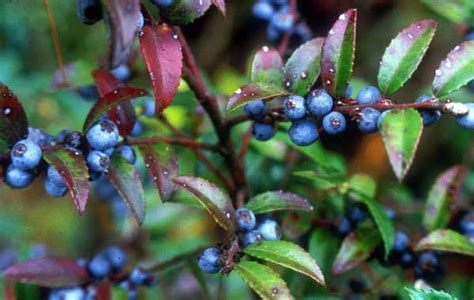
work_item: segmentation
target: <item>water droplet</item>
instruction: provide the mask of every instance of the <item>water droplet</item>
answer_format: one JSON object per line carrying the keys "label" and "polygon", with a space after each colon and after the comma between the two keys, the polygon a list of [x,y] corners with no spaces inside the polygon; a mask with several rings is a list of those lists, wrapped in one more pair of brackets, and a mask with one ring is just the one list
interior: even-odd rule
{"label": "water droplet", "polygon": [[454,49],[454,51],[458,51],[460,48],[459,44],[458,47],[457,45]]}
{"label": "water droplet", "polygon": [[164,176],[165,175],[168,175],[168,171],[163,171]]}
{"label": "water droplet", "polygon": [[144,165],[148,168],[150,167],[150,164],[148,164]]}
{"label": "water droplet", "polygon": [[151,80],[155,81],[154,80],[156,79],[154,73],[153,72],[149,72],[149,73]]}
{"label": "water droplet", "polygon": [[113,89],[113,94],[117,95],[118,94],[118,90],[116,88],[114,91]]}
{"label": "water droplet", "polygon": [[435,72],[436,77],[437,76],[441,76],[442,74],[441,70],[437,69]]}
{"label": "water droplet", "polygon": [[419,25],[416,26],[417,29],[421,29],[421,26]]}
{"label": "water droplet", "polygon": [[330,68],[329,71],[330,74],[334,74],[334,69],[332,68]]}
{"label": "water droplet", "polygon": [[240,88],[236,90],[235,93],[235,94],[239,94],[238,95],[242,93],[242,91]]}
{"label": "water droplet", "polygon": [[175,34],[171,37],[174,39],[178,39],[178,35],[176,34]]}
{"label": "water droplet", "polygon": [[408,37],[411,39],[413,39],[413,35],[410,33],[408,33]]}
{"label": "water droplet", "polygon": [[291,86],[291,82],[290,81],[286,81],[285,84],[286,87],[290,87]]}
{"label": "water droplet", "polygon": [[300,74],[302,79],[304,79],[308,77],[308,73],[306,72],[301,72],[301,74]]}
{"label": "water droplet", "polygon": [[263,46],[262,49],[264,52],[268,52],[269,50],[270,49],[266,46]]}
{"label": "water droplet", "polygon": [[448,58],[445,63],[445,67],[449,69],[449,67],[450,69],[452,65],[450,59]]}
{"label": "water droplet", "polygon": [[332,83],[332,81],[331,80],[327,80],[326,83],[327,85],[331,85]]}
{"label": "water droplet", "polygon": [[139,37],[143,37],[144,35],[144,33],[141,29],[138,33]]}
{"label": "water droplet", "polygon": [[346,14],[344,13],[340,15],[338,19],[341,20],[346,20]]}
{"label": "water droplet", "polygon": [[9,115],[11,112],[11,108],[7,107],[3,110],[4,115]]}
{"label": "water droplet", "polygon": [[329,35],[333,35],[335,33],[333,29],[332,28],[329,32]]}
{"label": "water droplet", "polygon": [[226,214],[225,214],[228,219],[230,219],[231,215],[228,211]]}

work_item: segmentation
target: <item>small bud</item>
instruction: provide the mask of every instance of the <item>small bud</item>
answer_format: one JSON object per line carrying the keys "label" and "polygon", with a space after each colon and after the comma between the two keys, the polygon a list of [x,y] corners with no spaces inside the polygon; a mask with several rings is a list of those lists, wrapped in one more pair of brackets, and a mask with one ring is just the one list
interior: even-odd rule
{"label": "small bud", "polygon": [[444,106],[443,112],[447,114],[450,114],[455,116],[459,116],[464,115],[468,113],[468,108],[464,103],[456,102],[449,102],[451,103],[446,103]]}

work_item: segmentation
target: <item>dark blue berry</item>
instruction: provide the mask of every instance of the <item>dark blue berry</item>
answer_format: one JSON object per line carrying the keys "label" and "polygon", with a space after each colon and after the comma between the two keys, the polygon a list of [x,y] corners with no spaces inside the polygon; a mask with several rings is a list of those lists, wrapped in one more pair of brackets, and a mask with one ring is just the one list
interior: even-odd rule
{"label": "dark blue berry", "polygon": [[258,140],[262,141],[266,141],[270,139],[275,135],[275,131],[274,124],[271,124],[254,122],[252,125],[252,135]]}
{"label": "dark blue berry", "polygon": [[366,287],[363,281],[356,279],[352,279],[350,280],[349,281],[349,287],[353,293],[358,293],[356,294],[362,293],[365,289]]}
{"label": "dark blue berry", "polygon": [[434,253],[430,252],[424,252],[418,256],[416,264],[414,268],[415,276],[416,278],[420,278],[430,282],[435,281],[442,275],[442,268],[439,261],[438,257]]}
{"label": "dark blue berry", "polygon": [[254,214],[251,210],[244,208],[239,208],[236,212],[237,226],[238,230],[239,230],[243,232],[248,232],[254,229],[256,225],[256,218]]}
{"label": "dark blue berry", "polygon": [[12,149],[10,154],[13,166],[20,169],[25,170],[30,170],[36,168],[39,164],[41,160],[42,156],[42,151],[40,147],[36,144],[30,141],[26,140],[21,140],[16,143]]}
{"label": "dark blue berry", "polygon": [[468,108],[468,113],[464,115],[457,117],[457,123],[462,127],[469,129],[474,129],[474,103],[465,103],[465,104]]}
{"label": "dark blue berry", "polygon": [[124,251],[118,247],[114,246],[106,248],[103,252],[103,253],[110,264],[113,271],[116,272],[122,270],[126,262],[127,257]]}
{"label": "dark blue berry", "polygon": [[260,19],[266,20],[270,20],[275,12],[274,7],[267,1],[258,1],[253,5],[252,10],[254,16]]}
{"label": "dark blue berry", "polygon": [[59,134],[55,137],[56,142],[63,144],[68,147],[75,149],[78,149],[81,145],[82,136],[80,132],[76,131],[74,131],[71,129],[65,129],[58,133]]}
{"label": "dark blue berry", "polygon": [[50,165],[47,170],[47,177],[50,182],[59,187],[67,187],[66,183],[65,183],[64,179],[61,175],[54,167]]}
{"label": "dark blue berry", "polygon": [[380,91],[375,87],[373,86],[368,86],[361,89],[356,98],[356,101],[360,104],[371,104],[376,102],[381,99],[382,99],[382,95]]}
{"label": "dark blue berry", "polygon": [[124,158],[131,164],[134,164],[136,160],[136,155],[134,150],[131,146],[125,145],[120,145],[115,151],[121,155]]}
{"label": "dark blue berry", "polygon": [[169,6],[173,4],[174,2],[174,0],[152,0],[153,3],[158,6]]}
{"label": "dark blue berry", "polygon": [[75,91],[85,100],[94,102],[97,101],[100,97],[96,85],[87,85],[83,86],[81,86]]}
{"label": "dark blue berry", "polygon": [[403,232],[401,231],[397,231],[396,233],[395,240],[393,246],[393,250],[398,252],[402,252],[405,251],[408,247],[409,243],[409,239],[407,235]]}
{"label": "dark blue berry", "polygon": [[136,137],[141,135],[144,131],[144,127],[141,121],[139,120],[138,119],[135,123],[133,128],[130,134],[132,137]]}
{"label": "dark blue berry", "polygon": [[53,183],[48,179],[50,178],[46,178],[44,181],[44,187],[46,192],[52,197],[60,197],[64,196],[68,189],[67,188],[67,187],[58,186]]}
{"label": "dark blue berry", "polygon": [[290,13],[282,11],[279,11],[272,16],[270,22],[271,26],[272,26],[281,32],[287,32],[291,30],[293,26],[294,22],[293,16]]}
{"label": "dark blue berry", "polygon": [[77,5],[77,14],[81,22],[85,24],[91,25],[101,20],[103,16],[102,6],[100,0],[78,0]]}
{"label": "dark blue berry", "polygon": [[49,296],[48,295],[48,300],[85,300],[85,292],[82,288],[78,287],[74,288],[70,288],[56,289],[51,290]]}
{"label": "dark blue berry", "polygon": [[131,272],[129,276],[129,281],[132,286],[139,286],[144,285],[145,282],[147,278],[147,273],[142,270],[139,268],[134,268]]}
{"label": "dark blue berry", "polygon": [[110,70],[110,74],[111,72],[118,80],[123,81],[127,81],[130,77],[131,74],[130,69],[126,64],[122,64]]}
{"label": "dark blue berry", "polygon": [[37,145],[40,147],[47,146],[54,142],[54,137],[53,137],[41,129],[37,128],[29,127],[28,130],[28,135],[27,140],[28,140]]}
{"label": "dark blue berry", "polygon": [[377,128],[379,131],[382,127],[384,120],[386,116],[389,112],[389,110],[385,110],[387,111],[383,111],[380,115],[377,121]]}
{"label": "dark blue berry", "polygon": [[258,229],[257,229],[265,240],[279,240],[281,237],[281,231],[279,226],[277,222],[269,219],[264,221],[258,226]]}
{"label": "dark blue berry", "polygon": [[474,212],[469,212],[463,216],[460,222],[460,228],[463,234],[469,235],[473,235],[474,233]]}
{"label": "dark blue berry", "polygon": [[222,256],[222,252],[218,248],[212,247],[213,248],[208,248],[203,252],[199,258],[198,263],[198,264],[202,271],[209,273],[215,273],[219,272],[222,267],[221,256]]}
{"label": "dark blue berry", "polygon": [[401,254],[400,259],[400,266],[405,269],[407,269],[412,267],[415,265],[416,257],[415,253],[411,250],[407,249]]}
{"label": "dark blue berry", "polygon": [[115,146],[118,141],[119,135],[118,130],[116,126],[111,120],[103,119],[90,128],[87,133],[86,136],[88,142],[91,147],[97,150],[104,150]]}
{"label": "dark blue berry", "polygon": [[337,230],[340,235],[344,236],[351,232],[353,229],[352,225],[348,218],[347,217],[343,217],[340,221],[338,225]]}
{"label": "dark blue berry", "polygon": [[283,103],[284,114],[291,120],[298,120],[303,118],[306,114],[305,100],[303,97],[294,95],[286,97]]}
{"label": "dark blue berry", "polygon": [[267,38],[271,41],[276,41],[281,37],[281,33],[276,27],[271,24],[269,24],[269,25],[267,28]]}
{"label": "dark blue berry", "polygon": [[[422,117],[424,126],[429,126],[437,122],[440,118],[440,113],[439,111],[421,110],[419,112]],[[416,103],[420,103],[424,102],[431,101],[433,97],[431,96],[426,95],[419,97],[416,101]]]}
{"label": "dark blue berry", "polygon": [[95,150],[90,152],[87,156],[87,162],[90,169],[95,172],[101,173],[105,171],[108,167],[110,163],[110,159],[109,156],[102,152],[97,150]]}
{"label": "dark blue berry", "polygon": [[143,113],[145,116],[152,117],[155,115],[155,101],[153,98],[149,97],[148,99],[147,97],[143,104]]}
{"label": "dark blue berry", "polygon": [[106,257],[102,254],[97,254],[89,261],[87,265],[87,269],[91,276],[92,276],[97,279],[102,279],[108,276],[111,272],[112,268],[110,263]]}
{"label": "dark blue berry", "polygon": [[368,214],[366,206],[360,203],[355,203],[351,205],[350,205],[347,211],[347,216],[349,220],[352,224],[357,224],[363,222],[368,216]]}
{"label": "dark blue berry", "polygon": [[258,99],[260,100],[255,100],[246,104],[244,107],[244,113],[250,118],[257,121],[262,119],[265,115],[267,115],[269,110],[267,105],[265,101]]}
{"label": "dark blue berry", "polygon": [[309,111],[312,115],[316,116],[321,117],[327,114],[332,111],[333,105],[333,98],[323,89],[316,89],[311,92],[308,97],[306,104]]}
{"label": "dark blue berry", "polygon": [[353,87],[351,83],[349,83],[344,93],[344,97],[347,98],[352,98]]}
{"label": "dark blue berry", "polygon": [[24,171],[11,165],[7,168],[4,180],[6,184],[12,188],[18,189],[27,187],[33,181],[34,177],[32,173],[28,171]]}
{"label": "dark blue berry", "polygon": [[258,230],[252,230],[252,231],[245,233],[243,237],[242,244],[243,242],[243,247],[247,247],[249,245],[261,240],[263,240],[263,236],[261,234]]}
{"label": "dark blue berry", "polygon": [[319,138],[319,134],[318,129],[316,125],[312,120],[308,119],[294,121],[289,130],[289,136],[291,141],[295,144],[301,146],[307,146],[312,144]]}
{"label": "dark blue berry", "polygon": [[474,30],[473,30],[469,31],[469,32],[465,34],[464,39],[465,41],[474,40]]}
{"label": "dark blue berry", "polygon": [[335,111],[330,113],[323,118],[323,127],[325,131],[329,134],[334,135],[339,134],[345,131],[346,127],[346,120],[344,116],[340,113]]}
{"label": "dark blue berry", "polygon": [[360,114],[360,118],[358,121],[358,127],[361,132],[367,133],[371,133],[376,132],[378,128],[377,127],[378,120],[381,114],[378,110],[368,107],[363,109],[362,110]]}
{"label": "dark blue berry", "polygon": [[300,38],[302,42],[305,42],[311,39],[312,37],[312,33],[310,29],[307,24],[303,22],[299,22],[296,26],[295,25],[294,32]]}

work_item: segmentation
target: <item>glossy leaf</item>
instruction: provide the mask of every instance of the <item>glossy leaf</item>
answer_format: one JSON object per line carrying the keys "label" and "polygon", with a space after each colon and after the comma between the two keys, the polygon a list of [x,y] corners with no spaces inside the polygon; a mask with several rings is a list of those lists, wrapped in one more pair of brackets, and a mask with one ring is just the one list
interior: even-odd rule
{"label": "glossy leaf", "polygon": [[91,280],[85,268],[77,265],[75,261],[63,258],[47,257],[43,257],[37,259],[29,260],[18,263],[7,268],[3,273],[5,279],[13,281],[19,281],[23,283],[39,285],[40,286],[53,288],[66,287],[72,287],[81,285]]}
{"label": "glossy leaf", "polygon": [[257,195],[253,197],[246,203],[245,207],[253,211],[253,213],[258,214],[281,210],[301,210],[310,212],[314,209],[309,202],[305,199],[295,194],[283,192],[284,191],[270,191],[262,194]]}
{"label": "glossy leaf", "polygon": [[209,213],[221,227],[225,229],[229,234],[233,234],[235,230],[235,212],[231,200],[228,195],[215,185],[207,180],[201,178],[188,176],[180,176],[173,179],[174,183],[180,187],[190,192],[201,204]]}
{"label": "glossy leaf", "polygon": [[106,176],[110,181],[122,197],[128,206],[131,212],[139,224],[143,223],[145,216],[145,203],[143,187],[140,178],[138,171],[124,158],[119,153],[114,153],[111,157],[110,166],[105,172]]}
{"label": "glossy leaf", "polygon": [[350,9],[341,15],[330,30],[323,44],[321,58],[321,75],[324,88],[333,96],[343,96],[351,78],[355,52],[357,9]]}
{"label": "glossy leaf", "polygon": [[421,0],[421,1],[439,15],[444,17],[448,19],[454,23],[460,24],[469,22],[469,20],[472,16],[472,11],[466,6],[470,4],[472,9],[472,2],[469,0]]}
{"label": "glossy leaf", "polygon": [[90,188],[88,168],[84,157],[80,152],[71,150],[61,146],[58,146],[43,152],[43,158],[58,171],[63,178],[69,190],[79,213],[82,214],[85,210],[86,205],[88,201]]}
{"label": "glossy leaf", "polygon": [[183,58],[181,46],[178,37],[168,25],[164,24],[155,24],[151,25],[145,25],[139,35],[141,49],[153,85],[155,101],[155,112],[158,116],[166,107],[170,105],[176,94],[180,81],[183,63]]}
{"label": "glossy leaf", "polygon": [[455,198],[459,195],[460,189],[462,185],[462,179],[466,169],[462,166],[454,166],[442,173],[436,180],[429,192],[424,215],[423,223],[426,229],[431,231],[445,227],[449,221],[451,213],[451,206],[454,202]]}
{"label": "glossy leaf", "polygon": [[390,111],[386,116],[382,125],[381,133],[387,154],[392,167],[398,180],[401,181],[405,176],[411,166],[416,152],[423,128],[423,123],[420,115],[415,109],[406,109],[404,110]]}
{"label": "glossy leaf", "polygon": [[436,250],[461,254],[470,256],[474,256],[474,244],[468,238],[461,234],[455,231],[451,230],[444,230],[440,229],[432,232],[427,236],[420,241],[418,243],[415,248],[416,251],[432,250]]}
{"label": "glossy leaf", "polygon": [[243,86],[235,91],[230,97],[227,106],[227,111],[233,111],[256,99],[260,99],[268,101],[276,97],[290,94],[282,87],[274,85],[270,85],[258,83],[252,83],[247,85]]}
{"label": "glossy leaf", "polygon": [[0,157],[2,156],[6,149],[17,141],[24,138],[28,135],[28,121],[22,105],[14,93],[13,94],[9,88],[0,82]]}
{"label": "glossy leaf", "polygon": [[164,201],[168,200],[174,190],[174,184],[171,180],[178,175],[178,163],[176,155],[172,147],[166,144],[157,143],[155,144],[143,144],[138,146],[139,149],[142,155],[146,166],[152,177],[154,183],[157,188],[161,198]]}
{"label": "glossy leaf", "polygon": [[251,261],[243,261],[236,265],[235,269],[245,282],[264,300],[277,299],[286,300],[293,299],[285,281],[274,271],[270,267]]}
{"label": "glossy leaf", "polygon": [[311,256],[317,261],[324,275],[330,272],[332,264],[336,256],[338,247],[340,242],[338,236],[334,234],[334,232],[328,229],[322,228],[317,228],[312,231],[309,240],[308,251]]}
{"label": "glossy leaf", "polygon": [[175,0],[173,4],[167,7],[160,8],[160,13],[162,18],[167,22],[174,25],[184,25],[192,22],[198,18],[204,15],[211,5],[211,0]]}
{"label": "glossy leaf", "polygon": [[408,296],[410,300],[457,300],[457,298],[443,291],[440,291],[432,289],[424,289],[408,288],[404,287],[407,292]]}
{"label": "glossy leaf", "polygon": [[321,70],[320,64],[321,58],[321,52],[324,41],[324,38],[315,38],[305,43],[295,50],[286,63],[284,74],[285,78],[284,82],[286,88],[298,95],[303,96],[307,94],[316,81],[320,74]]}
{"label": "glossy leaf", "polygon": [[413,23],[402,31],[394,38],[386,49],[381,61],[378,76],[378,81],[379,87],[384,94],[388,95],[392,94],[402,87],[411,76],[417,68],[427,50],[436,30],[436,22],[432,20],[422,20]]}
{"label": "glossy leaf", "polygon": [[225,0],[212,0],[212,2],[219,10],[222,14],[223,15],[225,16],[226,14],[226,5]]}
{"label": "glossy leaf", "polygon": [[251,244],[243,249],[244,253],[255,257],[259,259],[266,260],[283,266],[306,275],[310,277],[320,284],[325,286],[324,277],[317,263],[306,251],[296,244],[290,242],[277,240],[266,240]]}
{"label": "glossy leaf", "polygon": [[441,97],[449,94],[457,90],[469,82],[474,79],[474,39],[463,43],[457,46],[451,51],[449,53],[446,59],[441,62],[439,67],[435,72],[435,77],[432,83],[434,95]]}
{"label": "glossy leaf", "polygon": [[379,234],[373,229],[362,229],[349,233],[344,239],[332,267],[332,273],[336,275],[341,274],[355,267],[367,259],[380,242]]}
{"label": "glossy leaf", "polygon": [[277,49],[271,48],[265,46],[258,50],[253,59],[251,70],[251,78],[252,82],[256,82],[264,84],[273,85],[278,86],[283,84],[283,62],[280,54]]}

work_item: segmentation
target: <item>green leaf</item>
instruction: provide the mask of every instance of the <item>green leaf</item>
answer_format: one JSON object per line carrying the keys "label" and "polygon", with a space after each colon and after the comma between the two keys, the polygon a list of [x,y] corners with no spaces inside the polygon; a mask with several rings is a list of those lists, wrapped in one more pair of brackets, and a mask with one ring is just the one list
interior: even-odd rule
{"label": "green leaf", "polygon": [[379,87],[384,94],[388,95],[392,94],[402,87],[411,76],[417,68],[427,50],[436,30],[437,23],[432,20],[422,20],[413,23],[402,31],[394,38],[386,49],[381,61],[378,76],[378,81]]}
{"label": "green leaf", "polygon": [[381,132],[386,151],[395,174],[399,181],[403,179],[411,166],[421,135],[423,128],[423,123],[420,115],[415,109],[405,109],[403,110],[389,111],[386,116],[382,125]]}
{"label": "green leaf", "polygon": [[443,291],[440,291],[432,289],[422,289],[410,288],[404,287],[407,292],[410,299],[411,300],[457,300],[457,298]]}
{"label": "green leaf", "polygon": [[235,266],[235,269],[245,282],[264,300],[275,299],[287,300],[288,299],[293,299],[288,288],[286,283],[277,273],[267,266],[251,261],[243,261]]}
{"label": "green leaf", "polygon": [[322,46],[324,42],[324,38],[315,38],[303,44],[293,52],[293,53],[286,63],[284,72],[285,78],[285,87],[289,90],[298,95],[303,96],[307,94],[318,78],[321,70],[320,65]]}
{"label": "green leaf", "polygon": [[348,182],[349,186],[349,189],[355,192],[354,197],[355,199],[360,200],[360,198],[367,198],[374,199],[376,195],[376,191],[377,187],[375,180],[371,177],[367,175],[363,174],[355,174],[350,177]]}
{"label": "green leaf", "polygon": [[440,97],[447,95],[457,90],[469,82],[474,79],[474,39],[463,43],[457,46],[451,51],[449,53],[446,59],[441,62],[439,67],[435,72],[435,77],[432,84],[434,95]]}
{"label": "green leaf", "polygon": [[357,9],[350,9],[341,15],[330,30],[322,48],[321,67],[321,77],[324,88],[333,96],[343,96],[351,78],[355,52],[356,33]]}
{"label": "green leaf", "polygon": [[437,250],[461,254],[470,256],[474,256],[474,244],[466,237],[459,233],[452,230],[444,230],[440,229],[431,233],[420,241],[418,243],[415,248],[416,251],[431,250]]}
{"label": "green leaf", "polygon": [[448,223],[450,218],[450,208],[459,192],[462,185],[462,179],[466,170],[463,166],[454,166],[442,173],[436,180],[429,192],[424,215],[423,223],[426,229],[431,231],[445,227]]}
{"label": "green leaf", "polygon": [[472,16],[473,8],[474,10],[473,4],[471,0],[421,0],[422,2],[438,14],[444,17],[453,22],[458,24],[468,22]]}
{"label": "green leaf", "polygon": [[289,94],[283,87],[258,83],[252,83],[247,85],[243,86],[235,91],[230,97],[227,106],[227,111],[231,112],[237,109],[254,100],[259,99],[269,101],[276,97],[280,96],[284,96]]}
{"label": "green leaf", "polygon": [[256,82],[270,85],[281,86],[283,83],[283,62],[279,52],[275,49],[264,46],[255,55],[253,59],[251,70],[251,78],[252,82]]}
{"label": "green leaf", "polygon": [[221,190],[217,186],[202,178],[187,176],[174,177],[173,182],[179,186],[192,194],[209,213],[222,228],[226,230],[229,234],[233,234],[235,230],[235,212],[231,200],[228,195]]}
{"label": "green leaf", "polygon": [[278,240],[265,240],[249,245],[243,249],[244,253],[255,257],[261,259],[269,261],[273,263],[281,265],[306,275],[312,278],[321,285],[325,285],[324,281],[324,277],[319,267],[314,259],[303,249],[299,246],[290,242]]}
{"label": "green leaf", "polygon": [[313,208],[307,200],[295,194],[283,192],[284,191],[271,191],[261,194],[257,195],[253,197],[246,203],[245,207],[252,211],[253,213],[258,214],[281,210],[294,210],[313,211]]}
{"label": "green leaf", "polygon": [[160,7],[160,16],[167,22],[174,25],[184,25],[190,23],[194,21],[198,18],[204,15],[211,5],[211,0],[175,0],[172,5],[165,7]]}
{"label": "green leaf", "polygon": [[14,145],[18,140],[26,138],[28,134],[28,122],[26,114],[20,102],[14,93],[13,94],[9,88],[0,82],[0,157],[2,157],[6,151],[8,147]]}
{"label": "green leaf", "polygon": [[323,274],[327,274],[331,270],[331,266],[336,256],[337,250],[338,245],[339,247],[339,241],[338,237],[334,233],[334,232],[327,229],[322,228],[318,228],[313,230],[310,236],[309,241],[308,251],[311,256],[318,262],[322,270]]}
{"label": "green leaf", "polygon": [[298,171],[293,173],[294,176],[297,176],[311,180],[317,189],[324,190],[334,189],[337,188],[339,184],[343,183],[346,176],[338,174],[333,175],[331,174],[324,174],[324,172],[316,172],[307,170],[305,171]]}
{"label": "green leaf", "polygon": [[145,216],[145,206],[143,186],[142,185],[139,174],[135,167],[119,154],[115,152],[111,157],[110,165],[105,172],[106,176],[117,190],[128,206],[132,214],[140,225],[143,223]]}
{"label": "green leaf", "polygon": [[371,229],[361,228],[348,234],[344,239],[332,267],[332,272],[334,275],[341,274],[355,267],[367,259],[380,242],[380,238],[378,232]]}

